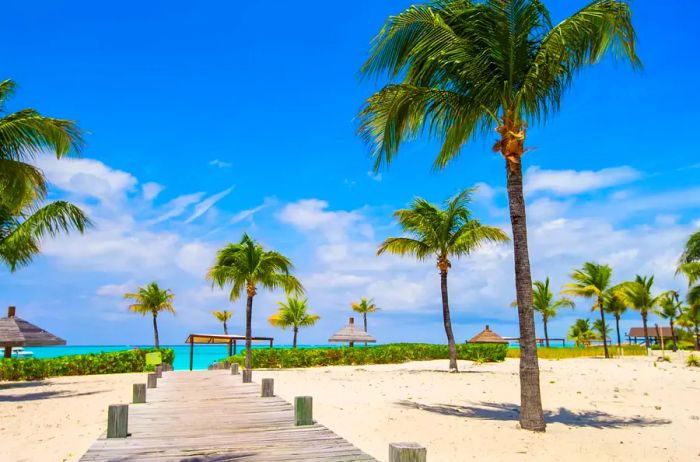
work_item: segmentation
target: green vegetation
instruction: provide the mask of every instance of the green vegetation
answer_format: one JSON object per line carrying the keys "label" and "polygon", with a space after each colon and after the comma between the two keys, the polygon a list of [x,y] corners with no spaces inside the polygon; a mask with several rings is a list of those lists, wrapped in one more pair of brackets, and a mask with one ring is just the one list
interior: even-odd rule
{"label": "green vegetation", "polygon": [[145,317],[148,313],[152,315],[154,334],[154,345],[157,350],[159,347],[159,338],[157,322],[157,317],[160,311],[166,311],[175,314],[175,310],[172,304],[175,295],[168,289],[161,289],[156,282],[152,282],[144,288],[139,287],[136,293],[128,293],[124,295],[124,299],[130,299],[135,300],[135,303],[129,306],[130,311],[141,314]]}
{"label": "green vegetation", "polygon": [[[381,309],[375,305],[373,299],[361,298],[359,302],[353,302],[351,306],[353,311],[358,313],[362,315],[363,319],[364,331],[368,332],[367,314],[371,313],[375,313]],[[367,343],[364,344],[367,346]]]}
{"label": "green vegetation", "polygon": [[[590,346],[591,341],[598,337],[592,328],[589,319],[577,319],[570,329],[567,335],[568,339],[574,340],[577,347],[581,348]],[[605,357],[608,357],[607,347],[603,347],[603,351],[605,352]]]}
{"label": "green vegetation", "polygon": [[213,311],[212,313],[214,316],[218,321],[223,323],[224,335],[228,335],[228,329],[227,322],[231,317],[233,313],[233,312],[228,310],[225,310],[221,311]]}
{"label": "green vegetation", "polygon": [[[550,359],[554,360],[587,357],[604,357],[605,352],[603,346],[585,346],[587,347],[567,348],[538,348],[537,352],[540,359]],[[637,345],[622,345],[622,351],[624,356],[646,356],[645,347]],[[507,358],[520,358],[520,350],[516,348],[510,348],[507,353]]]}
{"label": "green vegetation", "polygon": [[272,326],[279,327],[283,330],[290,327],[293,329],[293,343],[292,348],[297,348],[297,343],[298,331],[300,327],[312,327],[320,318],[320,316],[307,313],[308,298],[301,299],[294,297],[288,297],[286,303],[282,302],[278,302],[279,305],[278,312],[272,315],[268,320]]}
{"label": "green vegetation", "polygon": [[244,289],[247,294],[245,335],[246,339],[246,358],[245,365],[246,369],[251,369],[251,331],[253,299],[257,293],[258,286],[271,290],[282,288],[288,293],[293,292],[301,293],[303,288],[300,282],[290,273],[293,268],[291,261],[286,257],[278,252],[266,250],[245,232],[238,244],[228,244],[217,252],[216,262],[207,274],[207,278],[212,281],[213,285],[222,289],[227,285],[231,284],[230,301],[238,300]]}
{"label": "green vegetation", "polygon": [[[321,366],[345,365],[392,364],[426,360],[445,359],[449,357],[448,345],[400,343],[374,346],[365,348],[352,348],[348,347],[334,348],[280,349],[256,349],[252,351],[252,367],[259,368],[295,368]],[[458,359],[480,362],[492,362],[501,361],[505,359],[508,346],[504,344],[459,344],[456,349]],[[238,354],[227,359],[238,364],[244,364],[243,354]]]}
{"label": "green vegetation", "polygon": [[654,311],[655,308],[658,307],[664,296],[664,294],[657,296],[652,295],[651,290],[654,280],[654,276],[649,277],[645,276],[636,275],[635,280],[621,285],[621,292],[626,304],[634,310],[638,311],[642,317],[645,340],[645,347],[649,350],[648,319],[649,313]]}
{"label": "green vegetation", "polygon": [[450,259],[468,255],[485,243],[510,241],[508,237],[500,228],[482,225],[478,220],[473,219],[467,206],[471,201],[472,189],[467,189],[446,201],[441,208],[421,198],[415,198],[410,208],[396,211],[394,214],[403,230],[409,236],[401,237],[390,237],[381,244],[377,252],[378,256],[385,252],[399,255],[411,255],[420,260],[434,257],[440,273],[443,320],[449,348],[449,369],[457,371],[457,356],[449,309],[447,276],[451,265]]}
{"label": "green vegetation", "polygon": [[700,359],[696,356],[694,354],[690,354],[687,358],[686,361],[686,365],[690,367],[700,367]]}
{"label": "green vegetation", "polygon": [[[550,278],[548,277],[543,281],[535,281],[533,284],[533,309],[541,315],[542,319],[546,347],[549,347],[548,322],[550,319],[555,317],[560,309],[566,307],[574,309],[575,305],[574,302],[567,298],[563,297],[554,301],[554,295],[550,288]],[[512,305],[517,307],[517,300]]]}
{"label": "green vegetation", "polygon": [[[139,372],[147,371],[150,367],[146,365],[145,355],[157,349],[141,349],[133,350],[81,355],[75,355],[44,359],[32,358],[22,358],[0,359],[0,381],[40,380],[48,377]],[[168,348],[160,349],[164,363],[172,364],[174,360],[174,351]]]}

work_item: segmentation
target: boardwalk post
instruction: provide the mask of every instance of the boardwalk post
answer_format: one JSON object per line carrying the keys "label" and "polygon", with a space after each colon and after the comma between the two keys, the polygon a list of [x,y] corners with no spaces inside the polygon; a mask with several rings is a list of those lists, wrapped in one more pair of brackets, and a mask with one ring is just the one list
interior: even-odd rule
{"label": "boardwalk post", "polygon": [[231,374],[234,375],[239,375],[239,366],[237,363],[233,363],[231,366]]}
{"label": "boardwalk post", "polygon": [[427,458],[427,452],[426,448],[416,443],[391,443],[389,446],[389,462],[426,462]]}
{"label": "boardwalk post", "polygon": [[245,383],[251,383],[252,381],[252,370],[250,369],[243,369],[242,374],[242,382]]}
{"label": "boardwalk post", "polygon": [[159,365],[155,367],[155,373],[157,377],[158,378],[162,378],[163,366],[161,365]]}
{"label": "boardwalk post", "polygon": [[157,386],[157,375],[154,373],[149,373],[147,377],[147,388],[156,388]]}
{"label": "boardwalk post", "polygon": [[263,397],[274,397],[274,380],[271,378],[263,378],[262,380],[261,395]]}
{"label": "boardwalk post", "polygon": [[295,419],[295,425],[298,426],[313,425],[312,396],[301,396],[299,397],[295,397],[294,403]]}
{"label": "boardwalk post", "polygon": [[146,403],[146,384],[141,383],[139,384],[133,384],[133,403]]}
{"label": "boardwalk post", "polygon": [[107,438],[126,438],[128,435],[128,404],[119,404],[117,405],[109,405],[108,410]]}

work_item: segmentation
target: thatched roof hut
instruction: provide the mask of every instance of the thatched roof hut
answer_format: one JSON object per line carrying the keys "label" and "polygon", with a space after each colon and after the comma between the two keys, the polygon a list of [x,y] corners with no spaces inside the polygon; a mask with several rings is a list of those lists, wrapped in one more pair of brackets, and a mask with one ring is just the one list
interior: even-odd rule
{"label": "thatched roof hut", "polygon": [[0,319],[0,346],[5,348],[4,358],[11,357],[12,347],[25,346],[65,345],[66,341],[35,325],[15,316],[16,308],[12,306],[8,308],[8,316]]}
{"label": "thatched roof hut", "polygon": [[354,317],[349,317],[349,324],[332,335],[327,341],[332,342],[349,343],[350,346],[354,346],[354,343],[375,343],[376,339],[354,324]]}
{"label": "thatched roof hut", "polygon": [[499,335],[494,332],[490,329],[489,325],[486,325],[484,330],[479,333],[472,338],[468,343],[489,343],[508,344],[509,342]]}

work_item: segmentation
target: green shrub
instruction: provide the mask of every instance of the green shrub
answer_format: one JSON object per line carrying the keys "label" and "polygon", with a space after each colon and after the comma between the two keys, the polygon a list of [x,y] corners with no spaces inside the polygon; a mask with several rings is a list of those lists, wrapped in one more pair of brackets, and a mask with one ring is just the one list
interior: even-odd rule
{"label": "green shrub", "polygon": [[[423,360],[448,359],[448,345],[424,344],[388,344],[363,348],[361,347],[282,349],[252,349],[252,368],[298,368],[320,366],[347,365],[389,364]],[[458,359],[485,362],[501,361],[505,359],[508,346],[504,344],[458,344],[457,349]],[[245,351],[227,359],[243,366]]]}
{"label": "green shrub", "polygon": [[687,358],[686,361],[686,365],[690,367],[700,367],[700,359],[696,356],[694,354],[690,354]]}
{"label": "green shrub", "polygon": [[[694,350],[694,345],[692,341],[679,340],[678,345],[678,349],[683,350]],[[674,342],[670,341],[666,342],[664,346],[665,350],[673,350]],[[653,350],[661,350],[661,346],[657,344],[652,344],[650,348]]]}
{"label": "green shrub", "polygon": [[[584,357],[604,356],[604,350],[603,346],[592,346],[581,348],[576,347],[572,348],[547,348],[543,347],[537,349],[539,359],[564,359]],[[646,356],[645,347],[637,345],[623,345],[623,356]],[[507,357],[512,358],[520,358],[520,349],[514,348],[508,350]],[[608,349],[610,354],[614,356],[618,354],[617,346],[609,346]]]}
{"label": "green shrub", "polygon": [[[14,381],[23,380],[37,380],[55,376],[65,376],[141,372],[146,370],[145,354],[156,350],[152,349],[141,349],[82,355],[75,355],[41,359],[35,358],[13,358],[0,360],[0,380]],[[161,349],[163,362],[172,364],[175,352],[171,349]]]}

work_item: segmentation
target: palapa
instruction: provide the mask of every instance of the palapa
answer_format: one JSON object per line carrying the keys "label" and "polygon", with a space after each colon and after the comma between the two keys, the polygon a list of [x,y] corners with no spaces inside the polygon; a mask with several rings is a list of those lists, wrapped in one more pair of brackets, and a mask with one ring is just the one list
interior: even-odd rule
{"label": "palapa", "polygon": [[489,343],[508,344],[509,342],[494,332],[490,329],[489,325],[486,325],[484,330],[479,333],[472,338],[468,343]]}
{"label": "palapa", "polygon": [[357,327],[354,323],[354,318],[350,317],[349,320],[349,324],[332,335],[328,340],[330,342],[334,342],[349,343],[351,347],[356,343],[375,343],[376,339],[365,331]]}
{"label": "palapa", "polygon": [[16,307],[12,306],[8,308],[8,316],[0,319],[0,347],[5,347],[5,358],[11,357],[12,347],[31,346],[65,345],[66,341],[35,325],[15,316]]}

